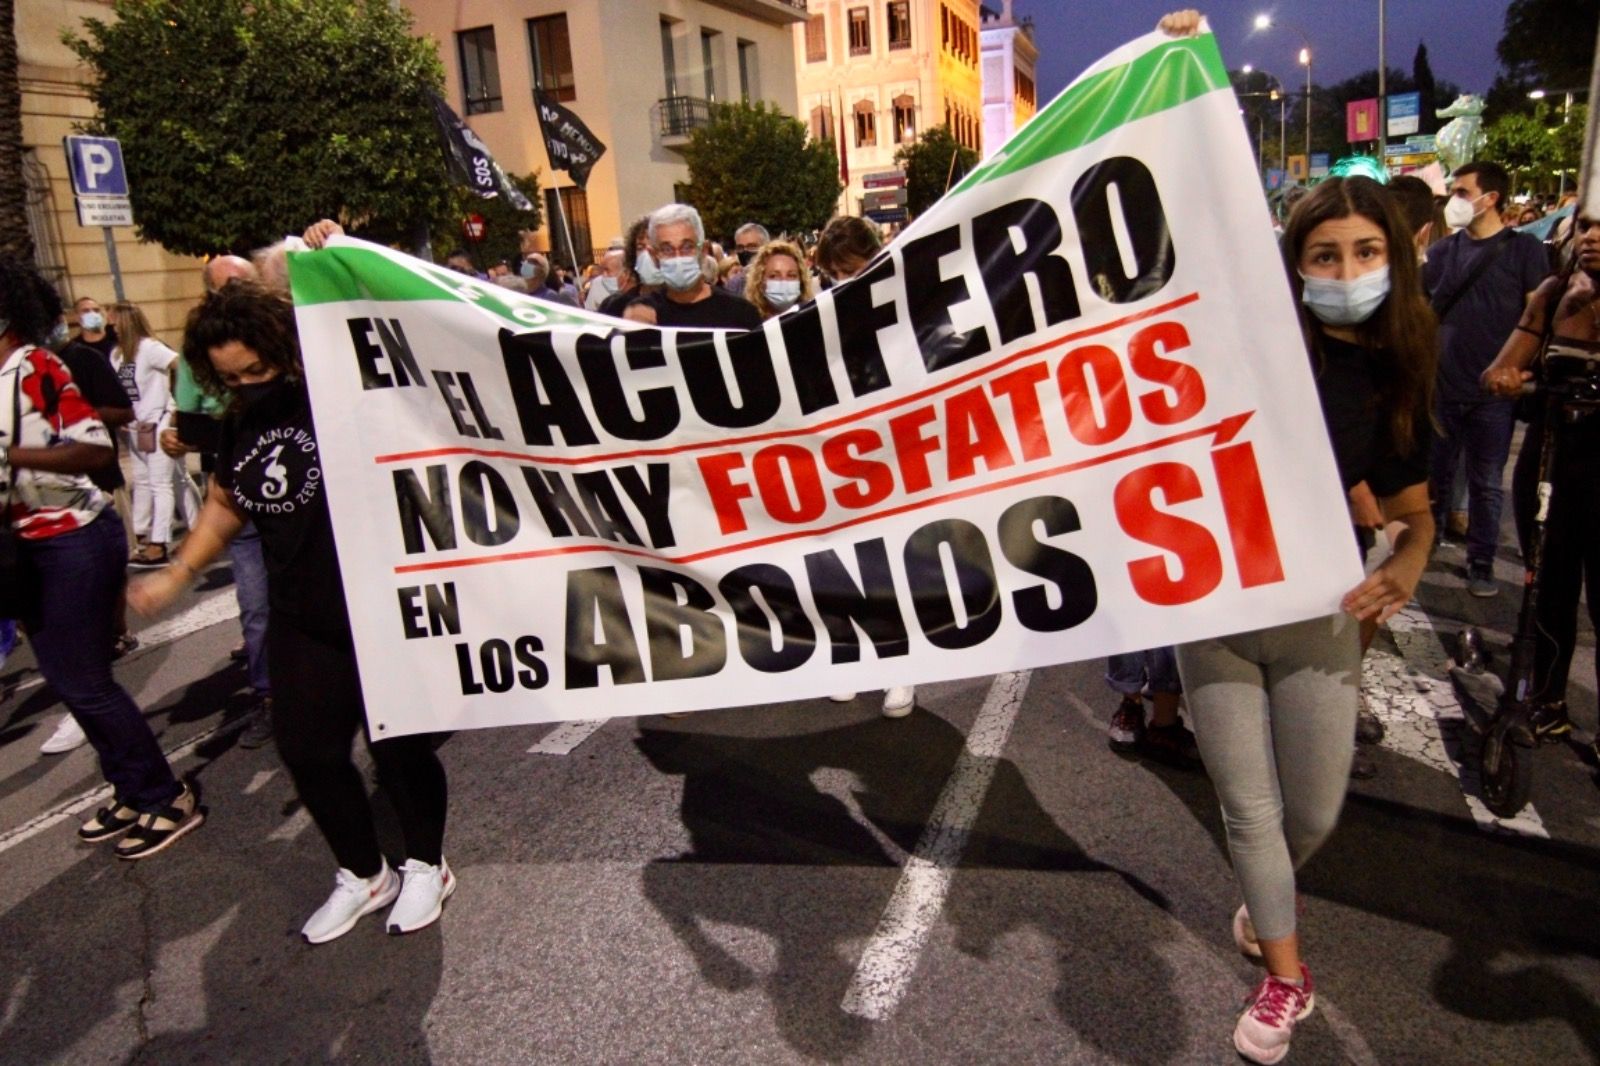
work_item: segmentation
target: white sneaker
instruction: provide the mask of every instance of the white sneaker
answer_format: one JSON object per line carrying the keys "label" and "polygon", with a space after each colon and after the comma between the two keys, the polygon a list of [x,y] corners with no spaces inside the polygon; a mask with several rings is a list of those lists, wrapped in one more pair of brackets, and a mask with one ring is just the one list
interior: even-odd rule
{"label": "white sneaker", "polygon": [[409,859],[399,868],[404,881],[399,896],[386,921],[387,932],[398,935],[417,931],[435,922],[441,915],[443,903],[456,889],[456,881],[446,861],[434,866],[415,859]]}
{"label": "white sneaker", "polygon": [[895,686],[886,690],[882,710],[883,717],[892,718],[901,718],[909,715],[915,707],[915,686]]}
{"label": "white sneaker", "polygon": [[302,929],[302,934],[308,943],[318,944],[333,940],[350,931],[361,917],[391,903],[401,891],[400,879],[385,861],[379,872],[369,878],[360,878],[344,867],[337,871],[335,889],[324,904],[308,919]]}
{"label": "white sneaker", "polygon": [[854,701],[857,695],[856,692],[832,694],[829,698],[832,702],[841,703],[846,703]]}
{"label": "white sneaker", "polygon": [[61,754],[75,749],[86,743],[87,738],[82,728],[72,714],[69,713],[63,716],[56,729],[40,748],[42,754]]}
{"label": "white sneaker", "polygon": [[1295,1026],[1311,1014],[1316,1003],[1310,974],[1302,963],[1300,985],[1295,985],[1270,974],[1260,982],[1247,1001],[1247,1005],[1237,1022],[1234,1036],[1235,1048],[1248,1061],[1267,1066],[1278,1063],[1287,1055]]}

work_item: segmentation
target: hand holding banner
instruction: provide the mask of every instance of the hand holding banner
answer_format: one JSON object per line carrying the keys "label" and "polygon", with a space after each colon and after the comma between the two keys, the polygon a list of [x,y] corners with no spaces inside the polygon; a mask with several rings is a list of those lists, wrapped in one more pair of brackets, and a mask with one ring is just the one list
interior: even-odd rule
{"label": "hand holding banner", "polygon": [[1362,576],[1306,353],[1234,100],[1213,39],[1148,35],[1104,58],[850,281],[749,334],[645,328],[528,299],[356,240],[292,257],[292,275],[309,382],[317,411],[361,411],[317,426],[373,736],[725,706],[971,676],[1174,643],[1329,614]]}

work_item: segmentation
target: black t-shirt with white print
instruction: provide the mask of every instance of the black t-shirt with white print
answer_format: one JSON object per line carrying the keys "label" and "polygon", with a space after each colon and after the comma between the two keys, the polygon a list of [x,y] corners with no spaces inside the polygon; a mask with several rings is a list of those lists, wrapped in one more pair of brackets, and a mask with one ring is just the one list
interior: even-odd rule
{"label": "black t-shirt with white print", "polygon": [[304,383],[284,383],[273,393],[248,406],[236,403],[223,421],[215,476],[220,486],[260,531],[268,580],[268,594],[271,617],[316,636],[346,644],[350,643],[349,623],[310,403]]}

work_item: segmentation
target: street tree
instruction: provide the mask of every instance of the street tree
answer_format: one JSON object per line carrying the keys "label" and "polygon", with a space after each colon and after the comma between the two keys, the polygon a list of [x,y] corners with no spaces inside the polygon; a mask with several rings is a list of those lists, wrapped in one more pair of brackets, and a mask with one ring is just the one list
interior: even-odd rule
{"label": "street tree", "polygon": [[690,172],[690,200],[700,212],[709,234],[728,238],[743,222],[758,221],[774,234],[820,230],[834,213],[842,187],[838,179],[838,164],[830,141],[809,141],[805,124],[764,102],[713,105],[709,123],[693,132],[684,153]]}
{"label": "street tree", "polygon": [[1507,5],[1502,34],[1495,51],[1503,67],[1489,92],[1487,115],[1498,116],[1512,111],[1531,112],[1533,107],[1526,94],[1539,87],[1551,92],[1588,87],[1596,40],[1600,29],[1600,0],[1513,0]]}
{"label": "street tree", "polygon": [[976,152],[959,144],[947,125],[928,128],[916,141],[902,146],[895,154],[895,163],[906,173],[907,208],[912,216],[920,215],[943,196],[948,187],[978,164],[978,156]]}
{"label": "street tree", "polygon": [[352,231],[383,241],[407,240],[449,210],[449,183],[425,91],[442,86],[442,70],[433,44],[412,35],[409,14],[388,0],[111,0],[112,20],[89,19],[64,39],[94,74],[89,92],[98,112],[87,128],[122,140],[138,234],[182,254],[208,254],[257,248],[324,216],[339,219]]}
{"label": "street tree", "polygon": [[1577,170],[1581,164],[1582,146],[1587,110],[1584,105],[1576,105],[1566,123],[1542,101],[1531,114],[1511,113],[1502,115],[1485,126],[1486,145],[1480,157],[1500,163],[1510,173],[1514,190],[1526,189],[1539,194],[1556,192],[1563,184],[1561,176],[1565,171],[1565,187],[1574,188]]}
{"label": "street tree", "polygon": [[34,249],[26,214],[26,188],[23,171],[23,154],[21,108],[14,0],[0,0],[0,251],[27,261],[32,259]]}
{"label": "street tree", "polygon": [[[485,200],[460,185],[452,190],[450,217],[435,228],[434,249],[440,258],[454,250],[464,250],[483,268],[502,260],[513,263],[520,252],[519,230],[538,228],[543,221],[537,172],[522,176],[507,175],[509,181],[526,196],[533,209],[529,211],[519,211],[502,195]],[[484,220],[484,238],[475,244],[466,238],[462,223],[474,213]]]}

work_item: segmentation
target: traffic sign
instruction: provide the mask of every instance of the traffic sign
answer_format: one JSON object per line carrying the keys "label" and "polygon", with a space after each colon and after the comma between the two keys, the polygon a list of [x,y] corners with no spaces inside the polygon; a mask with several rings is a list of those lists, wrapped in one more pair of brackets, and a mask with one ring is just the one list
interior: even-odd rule
{"label": "traffic sign", "polygon": [[908,217],[907,211],[903,208],[882,210],[865,210],[866,217],[879,224],[889,224],[904,223]]}
{"label": "traffic sign", "polygon": [[79,196],[103,196],[125,198],[130,194],[119,141],[113,138],[69,135],[63,141],[68,161],[74,193]]}
{"label": "traffic sign", "polygon": [[906,185],[907,179],[904,170],[892,170],[888,171],[864,174],[862,180],[864,189],[868,190]]}
{"label": "traffic sign", "polygon": [[867,189],[863,199],[863,210],[868,211],[883,211],[905,206],[908,196],[906,188],[902,187]]}
{"label": "traffic sign", "polygon": [[1420,127],[1421,94],[1416,92],[1392,95],[1387,98],[1387,135],[1392,136],[1403,136],[1417,133]]}
{"label": "traffic sign", "polygon": [[124,197],[112,197],[80,196],[75,199],[80,227],[125,227],[134,225],[130,201]]}
{"label": "traffic sign", "polygon": [[1314,179],[1327,177],[1330,171],[1330,153],[1312,153],[1310,159],[1309,176]]}

